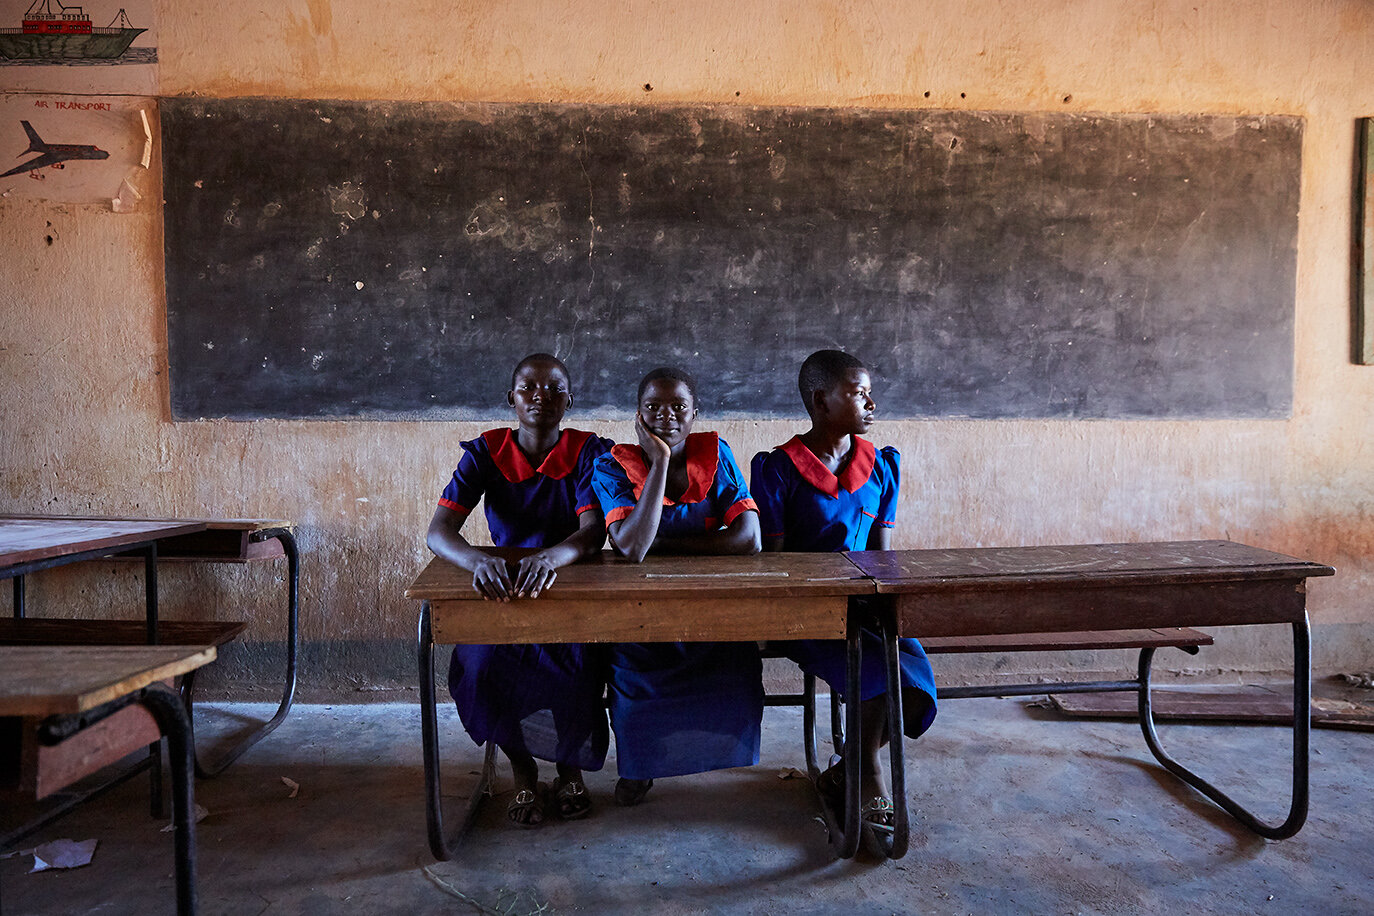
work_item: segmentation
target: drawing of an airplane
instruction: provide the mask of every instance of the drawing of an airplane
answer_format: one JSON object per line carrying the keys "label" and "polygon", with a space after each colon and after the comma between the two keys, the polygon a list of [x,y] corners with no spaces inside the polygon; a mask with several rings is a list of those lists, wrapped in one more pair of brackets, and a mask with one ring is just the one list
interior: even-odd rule
{"label": "drawing of an airplane", "polygon": [[26,171],[34,172],[45,167],[64,168],[63,163],[70,160],[101,160],[109,158],[109,153],[91,145],[45,143],[28,121],[24,119],[21,123],[30,140],[30,146],[21,156],[36,152],[40,155],[0,175],[0,179]]}

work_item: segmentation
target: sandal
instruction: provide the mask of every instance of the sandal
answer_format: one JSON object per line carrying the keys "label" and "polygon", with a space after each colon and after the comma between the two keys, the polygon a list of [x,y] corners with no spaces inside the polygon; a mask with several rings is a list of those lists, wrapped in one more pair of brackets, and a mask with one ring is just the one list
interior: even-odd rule
{"label": "sandal", "polygon": [[625,778],[618,778],[615,786],[614,795],[616,803],[621,806],[628,807],[637,805],[641,803],[653,785],[653,779],[642,780]]}
{"label": "sandal", "polygon": [[877,832],[889,834],[893,833],[895,821],[895,810],[891,800],[882,796],[874,796],[863,805],[860,812],[862,827]]}
{"label": "sandal", "polygon": [[585,818],[591,813],[592,803],[584,783],[580,780],[570,780],[565,782],[562,777],[556,777],[550,788],[555,812],[562,820],[577,820]]}
{"label": "sandal", "polygon": [[895,810],[891,799],[881,796],[873,796],[861,807],[860,840],[862,848],[875,859],[886,859],[891,855],[894,836]]}
{"label": "sandal", "polygon": [[544,808],[541,790],[522,789],[516,792],[507,807],[507,817],[513,826],[525,829],[530,829],[538,826],[544,821]]}

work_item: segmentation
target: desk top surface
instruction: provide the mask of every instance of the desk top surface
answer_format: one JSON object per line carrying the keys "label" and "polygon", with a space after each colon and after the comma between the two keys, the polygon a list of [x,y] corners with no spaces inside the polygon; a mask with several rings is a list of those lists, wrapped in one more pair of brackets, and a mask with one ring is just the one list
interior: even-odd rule
{"label": "desk top surface", "polygon": [[938,549],[854,552],[848,555],[858,568],[876,580],[879,593],[897,593],[928,590],[1085,582],[1108,584],[1115,582],[1139,584],[1240,579],[1296,579],[1334,575],[1332,567],[1229,541],[1210,540],[1083,545]]}
{"label": "desk top surface", "polygon": [[[873,583],[841,553],[763,553],[752,556],[650,556],[637,565],[604,550],[599,558],[559,569],[554,587],[536,600],[563,598],[578,600],[619,598],[688,597],[710,598],[823,596],[873,594]],[[472,574],[436,557],[405,592],[407,598],[430,600],[482,600],[472,585]]]}
{"label": "desk top surface", "polygon": [[147,543],[154,540],[206,530],[206,522],[196,520],[147,520],[68,517],[0,516],[0,570],[21,564],[58,558],[105,548],[114,549]]}
{"label": "desk top surface", "polygon": [[216,656],[215,646],[44,646],[25,645],[21,646],[0,646],[0,716],[41,716],[82,712],[141,689],[153,683],[191,671],[213,661]]}
{"label": "desk top surface", "polygon": [[292,523],[287,520],[259,518],[210,518],[206,517],[182,518],[158,518],[111,516],[107,517],[56,515],[36,515],[8,514],[0,516],[0,522],[13,520],[18,521],[101,523],[199,524],[204,530],[254,531],[272,528],[293,528]]}

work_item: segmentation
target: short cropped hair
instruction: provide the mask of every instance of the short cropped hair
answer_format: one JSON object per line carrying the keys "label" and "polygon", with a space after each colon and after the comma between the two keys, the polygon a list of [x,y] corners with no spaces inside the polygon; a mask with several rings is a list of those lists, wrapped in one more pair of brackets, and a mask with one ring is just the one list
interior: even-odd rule
{"label": "short cropped hair", "polygon": [[845,374],[850,370],[859,369],[867,370],[865,364],[857,358],[840,350],[827,349],[814,352],[803,362],[798,377],[798,388],[809,415],[812,409],[812,395],[814,391],[829,389],[843,382]]}
{"label": "short cropped hair", "polygon": [[512,372],[511,389],[515,389],[516,379],[521,370],[532,365],[542,363],[550,363],[560,370],[571,386],[571,376],[565,364],[555,356],[545,353],[534,353],[525,357],[517,364]]}
{"label": "short cropped hair", "polygon": [[641,380],[638,387],[636,404],[642,400],[645,391],[652,382],[664,379],[674,380],[683,383],[687,388],[691,396],[694,408],[698,402],[696,383],[693,378],[683,370],[671,367],[661,367],[650,371]]}

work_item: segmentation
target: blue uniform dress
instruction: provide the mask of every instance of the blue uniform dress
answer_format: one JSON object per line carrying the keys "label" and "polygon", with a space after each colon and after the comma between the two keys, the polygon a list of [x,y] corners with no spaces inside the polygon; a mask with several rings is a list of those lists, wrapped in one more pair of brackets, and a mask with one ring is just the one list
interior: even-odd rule
{"label": "blue uniform dress", "polygon": [[[837,477],[796,436],[773,451],[756,454],[751,466],[752,490],[758,500],[763,538],[782,537],[785,551],[833,551],[866,550],[872,526],[894,527],[898,492],[900,455],[891,446],[879,450],[869,441],[855,435],[853,456]],[[918,642],[903,638],[898,645],[903,688],[904,730],[909,737],[916,738],[928,728],[936,715],[936,691],[931,666]],[[796,661],[804,671],[825,680],[841,697],[846,686],[844,643],[828,639],[771,642],[770,646]],[[886,689],[883,649],[876,636],[865,630],[860,688],[863,701],[883,694]]]}
{"label": "blue uniform dress", "polygon": [[[459,645],[453,650],[448,685],[465,728],[477,744],[491,741],[512,752],[524,751],[536,757],[589,770],[603,766],[610,739],[602,700],[605,670],[600,649],[579,644],[536,644],[532,645]],[[484,496],[485,512],[493,544],[504,547],[541,548],[559,543],[578,530],[578,514],[597,507],[590,483],[594,462],[612,443],[587,432],[564,428],[555,447],[536,470],[518,447],[513,429],[496,429],[461,444],[465,451],[438,504],[467,515]]]}
{"label": "blue uniform dress", "polygon": [[[758,763],[763,701],[760,660],[756,643],[692,643],[622,643],[611,646],[608,677],[611,721],[616,737],[618,774],[626,779],[652,779]],[[665,499],[658,534],[662,538],[709,532],[728,526],[742,512],[757,509],[728,445],[714,433],[691,434],[685,445],[689,484],[679,501]],[[648,469],[639,446],[618,445],[596,462],[593,484],[609,525],[630,515],[643,489]]]}

